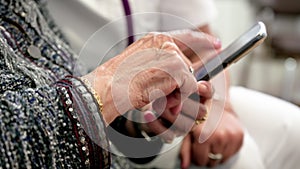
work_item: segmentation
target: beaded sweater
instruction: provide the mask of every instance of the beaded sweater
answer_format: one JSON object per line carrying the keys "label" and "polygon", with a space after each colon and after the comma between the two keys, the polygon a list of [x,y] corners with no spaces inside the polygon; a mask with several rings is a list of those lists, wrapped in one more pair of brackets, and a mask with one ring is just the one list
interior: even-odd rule
{"label": "beaded sweater", "polygon": [[98,105],[94,98],[82,81],[76,77],[82,72],[77,65],[77,56],[69,47],[62,35],[49,16],[43,0],[0,0],[0,168],[111,168],[128,168],[119,158],[113,163],[109,151],[109,144],[106,134],[104,122],[100,113]]}

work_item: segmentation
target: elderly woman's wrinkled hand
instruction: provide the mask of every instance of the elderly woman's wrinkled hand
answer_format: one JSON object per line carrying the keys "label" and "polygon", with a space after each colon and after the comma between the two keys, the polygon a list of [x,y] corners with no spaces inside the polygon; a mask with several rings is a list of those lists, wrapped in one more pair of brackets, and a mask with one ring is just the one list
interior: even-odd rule
{"label": "elderly woman's wrinkled hand", "polygon": [[190,71],[191,62],[184,55],[179,47],[187,47],[182,45],[177,46],[179,39],[189,39],[194,45],[199,43],[199,46],[203,45],[204,41],[209,41],[208,38],[199,33],[199,37],[194,31],[184,31],[176,31],[176,33],[151,33],[142,38],[131,45],[123,52],[112,59],[101,65],[92,72],[84,77],[91,82],[92,86],[99,95],[103,104],[103,111],[102,113],[107,123],[109,123],[116,117],[123,114],[129,110],[136,108],[137,109],[141,109],[146,105],[158,99],[170,97],[175,97],[172,93],[179,90],[181,100],[182,102],[192,94],[197,91],[197,83],[193,75]]}

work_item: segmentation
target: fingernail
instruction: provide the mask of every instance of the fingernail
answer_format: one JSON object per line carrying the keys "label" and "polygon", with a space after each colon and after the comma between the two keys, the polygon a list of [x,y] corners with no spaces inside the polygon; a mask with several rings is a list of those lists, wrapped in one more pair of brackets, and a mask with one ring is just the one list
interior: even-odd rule
{"label": "fingernail", "polygon": [[146,113],[145,111],[144,118],[146,121],[147,122],[151,122],[155,120],[155,117],[152,112],[148,111]]}
{"label": "fingernail", "polygon": [[208,89],[206,85],[202,84],[199,85],[199,90],[204,91]]}
{"label": "fingernail", "polygon": [[216,38],[218,39],[215,39],[214,44],[215,48],[220,48],[222,44],[220,39]]}

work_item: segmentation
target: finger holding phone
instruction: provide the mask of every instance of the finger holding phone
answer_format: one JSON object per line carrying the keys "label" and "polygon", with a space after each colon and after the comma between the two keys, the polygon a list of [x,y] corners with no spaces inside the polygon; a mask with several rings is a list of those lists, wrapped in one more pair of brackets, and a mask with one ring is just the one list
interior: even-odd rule
{"label": "finger holding phone", "polygon": [[[155,135],[160,135],[165,141],[170,142],[177,136],[182,135],[186,135],[192,128],[196,120],[201,120],[206,114],[206,108],[204,103],[212,97],[213,90],[211,84],[203,81],[204,82],[198,82],[197,85],[198,90],[192,95],[195,98],[191,99],[192,98],[184,99],[181,95],[182,91],[178,90],[171,93],[166,98],[162,98],[158,99],[151,103],[151,104],[145,112],[144,118],[143,130],[147,131],[147,133],[151,133]],[[202,48],[205,47],[210,50],[214,51],[220,48],[219,41],[218,39],[206,34],[189,30],[182,30],[180,31],[168,32],[169,35],[174,38],[174,41],[180,50],[183,51],[187,49],[187,46],[194,45],[196,44]],[[186,62],[192,66],[190,61]],[[211,46],[214,43],[218,45]],[[194,72],[190,72],[191,74]]]}
{"label": "finger holding phone", "polygon": [[[208,80],[220,72],[239,58],[243,56],[257,45],[262,42],[266,35],[264,26],[262,23],[258,23],[227,48],[220,53],[221,44],[218,39],[203,33],[199,34],[191,32],[187,32],[184,36],[175,31],[169,34],[174,37],[176,45],[178,46],[180,50],[187,54],[191,53],[190,50],[200,51],[204,49],[215,55],[209,56],[207,60],[208,67],[201,62],[201,67],[198,61],[192,66],[196,68],[195,75],[197,80]],[[198,83],[198,90],[203,89],[203,83],[206,83],[206,90],[197,93],[202,96],[201,99],[188,99],[182,103],[182,100],[176,96],[176,92],[169,95],[167,101],[165,109],[162,111],[157,111],[156,107],[160,107],[161,102],[159,99],[154,102],[150,111],[145,114],[145,119],[148,123],[143,126],[147,132],[151,127],[151,132],[158,134],[162,134],[162,137],[170,141],[176,136],[186,133],[193,128],[197,117],[204,117],[207,111],[203,103],[212,98],[212,94],[206,97],[205,93],[212,93],[211,85],[206,82]],[[196,39],[199,47],[196,49],[195,40]],[[199,38],[199,36],[206,37],[204,38]],[[171,130],[168,129],[172,126]],[[198,109],[194,108],[198,106]]]}
{"label": "finger holding phone", "polygon": [[[243,141],[243,128],[242,126],[228,99],[228,100],[224,100],[225,104],[224,112],[213,134],[204,142],[198,142],[202,131],[203,133],[204,124],[198,125],[196,129],[184,138],[180,152],[181,162],[181,168],[187,168],[192,162],[197,165],[213,167],[217,165],[225,162],[231,157],[238,152],[242,145]],[[199,66],[195,74],[197,80],[208,80],[212,78],[224,69],[244,56],[258,45],[261,44],[266,37],[266,30],[264,24],[259,22],[251,28],[215,57],[208,61],[206,68]],[[228,72],[225,81],[229,84]],[[227,86],[226,93],[227,98],[229,97],[228,88]]]}

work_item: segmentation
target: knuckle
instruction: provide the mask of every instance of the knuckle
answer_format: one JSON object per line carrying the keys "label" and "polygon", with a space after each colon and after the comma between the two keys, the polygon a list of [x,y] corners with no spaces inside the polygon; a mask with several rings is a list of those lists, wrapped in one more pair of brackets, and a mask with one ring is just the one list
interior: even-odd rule
{"label": "knuckle", "polygon": [[155,36],[155,38],[165,41],[171,41],[172,42],[173,41],[171,36],[169,34],[165,33],[157,33],[153,36]]}
{"label": "knuckle", "polygon": [[177,50],[178,51],[177,47],[174,43],[169,41],[166,41],[162,44],[161,49],[166,49],[164,50],[168,49],[168,51],[165,51],[172,56],[177,56],[178,54]]}
{"label": "knuckle", "polygon": [[158,33],[157,36],[159,38],[163,38],[170,37],[165,33]]}
{"label": "knuckle", "polygon": [[158,32],[151,32],[147,33],[148,34],[144,37],[153,37],[159,35],[157,34],[161,34]]}
{"label": "knuckle", "polygon": [[236,136],[238,136],[237,133],[229,132],[227,132],[227,136],[228,140],[237,140],[238,137]]}
{"label": "knuckle", "polygon": [[215,135],[214,140],[215,144],[222,145],[224,144],[224,142],[228,137],[224,131],[220,131],[216,133],[213,134]]}

